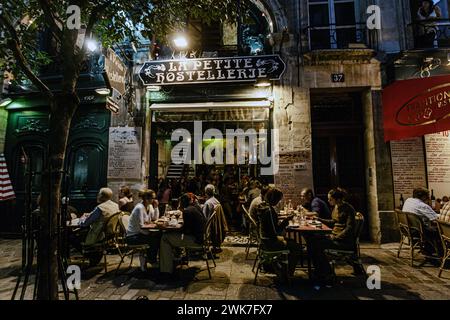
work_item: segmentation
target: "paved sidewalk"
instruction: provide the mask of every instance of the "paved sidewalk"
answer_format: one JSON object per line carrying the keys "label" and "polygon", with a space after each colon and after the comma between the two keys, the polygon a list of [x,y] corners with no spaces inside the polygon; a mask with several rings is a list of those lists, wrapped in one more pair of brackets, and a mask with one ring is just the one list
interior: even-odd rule
{"label": "paved sidewalk", "polygon": [[[216,266],[212,271],[213,279],[209,281],[205,263],[201,261],[193,261],[181,268],[179,281],[168,283],[158,283],[155,271],[144,274],[137,270],[137,257],[132,269],[127,272],[124,265],[122,275],[115,277],[114,271],[119,261],[118,256],[108,256],[108,274],[105,275],[102,266],[82,269],[82,281],[79,293],[80,299],[99,300],[124,300],[135,299],[140,296],[146,296],[151,300],[215,299],[220,300],[236,299],[243,300],[266,299],[270,300],[357,299],[371,300],[376,299],[386,300],[397,299],[450,299],[450,271],[444,272],[442,278],[437,277],[438,268],[429,264],[413,268],[409,266],[409,251],[403,250],[401,259],[396,258],[396,244],[379,246],[366,244],[362,246],[362,257],[365,268],[371,265],[379,266],[381,271],[381,290],[368,290],[364,277],[356,277],[351,274],[352,268],[348,266],[338,266],[337,271],[339,283],[331,288],[313,288],[304,271],[298,270],[291,286],[277,284],[275,277],[270,274],[260,274],[257,285],[253,285],[252,260],[245,260],[245,247],[224,247]],[[10,299],[21,266],[21,242],[17,240],[0,240],[0,299]],[[32,295],[32,284],[26,292],[25,298],[30,299]],[[34,283],[34,276],[31,276],[30,283]],[[254,258],[254,250],[249,258]]]}

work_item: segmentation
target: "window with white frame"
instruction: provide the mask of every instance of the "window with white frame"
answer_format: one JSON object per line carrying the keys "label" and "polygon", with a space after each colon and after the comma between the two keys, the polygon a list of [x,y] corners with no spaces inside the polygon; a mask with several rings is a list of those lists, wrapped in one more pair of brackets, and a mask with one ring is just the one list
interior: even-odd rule
{"label": "window with white frame", "polygon": [[311,49],[332,49],[348,47],[349,43],[357,42],[357,33],[355,7],[357,4],[355,0],[308,0],[309,18],[309,39]]}

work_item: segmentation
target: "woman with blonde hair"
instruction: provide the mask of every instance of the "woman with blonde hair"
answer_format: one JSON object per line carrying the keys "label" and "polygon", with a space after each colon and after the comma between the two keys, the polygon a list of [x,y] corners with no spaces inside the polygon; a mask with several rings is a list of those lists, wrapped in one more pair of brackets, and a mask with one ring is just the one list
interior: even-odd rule
{"label": "woman with blonde hair", "polygon": [[133,196],[131,191],[129,187],[127,186],[122,186],[119,191],[119,207],[121,211],[130,212],[132,212],[134,205]]}

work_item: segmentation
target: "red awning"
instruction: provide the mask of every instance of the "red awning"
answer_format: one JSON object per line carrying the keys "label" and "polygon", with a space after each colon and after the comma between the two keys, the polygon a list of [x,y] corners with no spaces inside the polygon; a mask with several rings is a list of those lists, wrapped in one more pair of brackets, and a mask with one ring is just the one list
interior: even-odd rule
{"label": "red awning", "polygon": [[383,90],[384,126],[384,133],[385,141],[406,139],[405,138],[421,136],[427,134],[441,132],[450,129],[450,75],[448,76],[439,76],[421,79],[416,79],[397,81]]}
{"label": "red awning", "polygon": [[4,201],[8,200],[15,199],[15,194],[13,190],[12,186],[7,169],[5,158],[3,154],[0,154],[0,201]]}

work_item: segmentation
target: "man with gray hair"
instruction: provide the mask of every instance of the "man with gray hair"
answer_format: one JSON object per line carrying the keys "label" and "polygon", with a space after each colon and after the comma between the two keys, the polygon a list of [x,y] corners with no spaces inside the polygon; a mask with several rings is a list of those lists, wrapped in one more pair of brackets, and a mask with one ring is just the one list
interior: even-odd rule
{"label": "man with gray hair", "polygon": [[[104,224],[109,217],[116,213],[120,211],[118,204],[112,201],[113,195],[113,191],[109,188],[101,188],[97,196],[97,202],[98,204],[92,212],[88,216],[85,221],[80,224],[81,227],[91,227],[85,241],[84,245],[90,245],[95,243],[101,240],[101,232]],[[79,220],[82,221],[83,217]]]}
{"label": "man with gray hair", "polygon": [[215,192],[215,188],[213,184],[208,184],[205,188],[205,192],[207,199],[203,207],[203,213],[206,219],[210,219],[209,218],[214,211],[215,206],[219,205],[220,203],[214,196]]}

